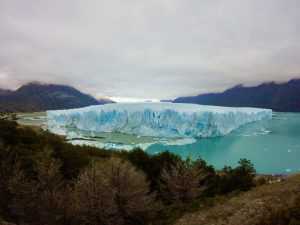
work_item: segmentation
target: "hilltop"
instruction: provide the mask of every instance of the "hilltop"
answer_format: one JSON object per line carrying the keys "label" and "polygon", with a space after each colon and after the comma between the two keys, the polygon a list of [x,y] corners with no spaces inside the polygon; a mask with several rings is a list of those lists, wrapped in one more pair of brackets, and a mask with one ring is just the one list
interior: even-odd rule
{"label": "hilltop", "polygon": [[108,103],[112,103],[112,101],[104,99],[98,100],[93,97],[78,90],[73,87],[65,85],[49,84],[43,84],[34,82],[26,84],[14,91],[2,89],[0,91],[0,112],[28,112],[61,109],[77,108],[92,105],[104,104]]}
{"label": "hilltop", "polygon": [[252,107],[267,108],[271,109],[275,111],[288,112],[300,112],[300,79],[294,79],[284,83],[276,83],[274,82],[264,83],[257,86],[247,87],[243,85],[238,85],[223,92],[219,93],[212,93],[202,94],[195,96],[180,97],[176,98],[173,102],[178,103],[191,103],[207,105],[225,106],[236,107]]}

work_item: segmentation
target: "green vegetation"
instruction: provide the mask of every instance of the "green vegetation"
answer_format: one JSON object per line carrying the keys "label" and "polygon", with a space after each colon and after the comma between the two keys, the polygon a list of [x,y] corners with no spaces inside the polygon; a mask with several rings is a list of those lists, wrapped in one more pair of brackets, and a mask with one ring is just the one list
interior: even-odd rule
{"label": "green vegetation", "polygon": [[81,225],[86,224],[122,225],[149,224],[164,225],[173,223],[186,213],[214,205],[218,199],[249,190],[255,186],[255,171],[250,161],[242,159],[236,168],[225,167],[222,171],[217,171],[200,159],[193,161],[189,159],[183,160],[177,156],[168,152],[152,156],[139,149],[128,152],[109,151],[86,146],[81,147],[66,143],[63,138],[41,130],[34,130],[28,127],[20,126],[15,122],[6,120],[0,120],[0,217],[17,224]]}

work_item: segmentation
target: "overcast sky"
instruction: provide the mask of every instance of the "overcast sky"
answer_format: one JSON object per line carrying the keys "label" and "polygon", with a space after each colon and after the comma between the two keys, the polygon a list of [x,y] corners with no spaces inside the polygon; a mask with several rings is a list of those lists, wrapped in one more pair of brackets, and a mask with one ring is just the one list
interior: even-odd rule
{"label": "overcast sky", "polygon": [[283,81],[300,75],[300,0],[118,0],[0,0],[0,88],[15,88],[28,81],[36,81],[69,84],[89,93],[100,96],[109,96],[143,98],[160,98],[165,99],[213,91],[220,91],[239,83],[251,85],[270,80]]}

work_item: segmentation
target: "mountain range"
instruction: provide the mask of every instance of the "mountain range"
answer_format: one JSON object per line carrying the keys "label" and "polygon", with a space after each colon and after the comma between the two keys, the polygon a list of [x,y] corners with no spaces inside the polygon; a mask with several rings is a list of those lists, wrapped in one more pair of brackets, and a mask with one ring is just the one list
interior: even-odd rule
{"label": "mountain range", "polygon": [[60,109],[64,109],[77,108],[92,105],[104,104],[108,103],[112,103],[112,101],[105,99],[101,99],[99,100],[87,94],[85,94],[74,88],[70,86],[62,85],[33,83],[29,83],[22,86],[14,91],[10,90],[0,89],[0,112],[27,112],[40,111]]}
{"label": "mountain range", "polygon": [[[263,83],[257,86],[248,87],[242,85],[238,85],[219,93],[210,93],[184,97],[179,97],[170,102],[179,103],[190,103],[208,105],[226,106],[235,107],[250,107],[269,108],[275,111],[290,112],[300,112],[300,79],[293,79],[284,83],[277,83],[273,82]],[[0,89],[0,112],[29,112],[62,109],[78,108],[91,105],[96,105],[109,103],[113,103],[113,101],[106,99],[97,99],[70,86],[53,84],[42,84],[34,82],[23,85],[15,91],[4,89]]]}
{"label": "mountain range", "polygon": [[234,107],[252,107],[267,108],[271,109],[275,111],[288,112],[300,112],[300,79],[293,79],[285,83],[280,83],[270,82],[261,84],[257,86],[247,87],[242,85],[238,85],[223,92],[219,93],[215,93],[201,94],[196,96],[180,97],[171,102],[178,103],[191,103],[207,105],[227,106]]}

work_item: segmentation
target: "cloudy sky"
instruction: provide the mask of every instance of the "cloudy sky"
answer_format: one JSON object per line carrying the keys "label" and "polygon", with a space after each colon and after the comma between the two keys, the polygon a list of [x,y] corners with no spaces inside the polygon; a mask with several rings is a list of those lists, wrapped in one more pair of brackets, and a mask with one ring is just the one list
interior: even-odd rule
{"label": "cloudy sky", "polygon": [[36,81],[69,84],[95,95],[142,98],[172,98],[179,96],[222,90],[238,83],[251,85],[270,80],[283,81],[300,75],[300,0],[118,0],[0,0],[0,88],[15,88],[29,81]]}

